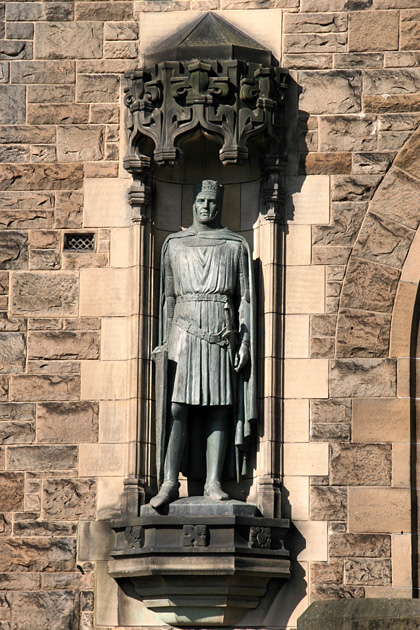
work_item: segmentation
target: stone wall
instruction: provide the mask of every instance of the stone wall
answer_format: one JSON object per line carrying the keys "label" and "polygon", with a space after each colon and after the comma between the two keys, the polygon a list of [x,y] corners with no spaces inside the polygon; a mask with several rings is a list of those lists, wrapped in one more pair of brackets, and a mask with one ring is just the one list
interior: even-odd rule
{"label": "stone wall", "polygon": [[[291,74],[288,110],[288,145],[284,391],[284,477],[283,512],[295,524],[289,542],[294,562],[293,578],[280,592],[274,583],[259,614],[245,618],[243,625],[295,629],[297,616],[314,600],[359,597],[410,597],[418,579],[411,553],[418,543],[412,497],[415,426],[410,398],[414,396],[411,332],[419,279],[420,162],[418,158],[420,110],[420,12],[418,0],[78,0],[0,3],[0,541],[0,630],[117,629],[116,602],[122,595],[106,573],[106,536],[101,539],[101,525],[94,529],[98,543],[92,550],[87,543],[91,522],[118,516],[124,477],[130,469],[130,442],[136,405],[136,323],[141,303],[138,298],[138,237],[125,196],[131,179],[121,166],[125,141],[120,137],[122,73],[138,64],[139,47],[190,20],[194,11],[216,10],[275,51]],[[94,234],[95,250],[77,252],[64,250],[65,233]],[[133,611],[144,626],[161,625],[155,616]],[[82,534],[76,556],[77,528]]]}

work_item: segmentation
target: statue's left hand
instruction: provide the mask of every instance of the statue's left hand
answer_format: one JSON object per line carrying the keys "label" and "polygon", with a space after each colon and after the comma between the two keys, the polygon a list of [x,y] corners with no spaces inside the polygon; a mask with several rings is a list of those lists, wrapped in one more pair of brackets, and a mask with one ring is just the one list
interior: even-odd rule
{"label": "statue's left hand", "polygon": [[250,356],[248,344],[242,343],[236,355],[234,368],[237,373],[248,363]]}

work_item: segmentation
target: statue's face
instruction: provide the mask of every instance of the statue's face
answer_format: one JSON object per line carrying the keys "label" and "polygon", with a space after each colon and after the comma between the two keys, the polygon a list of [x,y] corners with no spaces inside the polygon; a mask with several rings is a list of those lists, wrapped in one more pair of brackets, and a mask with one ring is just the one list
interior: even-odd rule
{"label": "statue's face", "polygon": [[201,223],[208,223],[212,222],[215,218],[218,212],[217,193],[210,191],[201,191],[197,196],[195,200],[194,207],[195,213],[197,220]]}

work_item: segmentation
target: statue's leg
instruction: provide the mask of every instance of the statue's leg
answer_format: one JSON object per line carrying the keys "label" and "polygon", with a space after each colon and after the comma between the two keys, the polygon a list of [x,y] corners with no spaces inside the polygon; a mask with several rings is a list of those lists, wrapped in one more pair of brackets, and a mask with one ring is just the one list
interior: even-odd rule
{"label": "statue's leg", "polygon": [[231,407],[227,406],[220,406],[218,407],[209,407],[209,415],[207,437],[207,446],[206,457],[207,471],[204,495],[214,499],[223,500],[229,499],[229,495],[222,490],[220,483],[228,445],[230,432],[231,414]]}
{"label": "statue's leg", "polygon": [[156,508],[176,500],[179,496],[179,485],[178,478],[179,474],[186,441],[188,410],[187,405],[173,402],[171,405],[171,424],[169,434],[169,438],[164,465],[164,481],[157,495],[151,499],[150,504]]}

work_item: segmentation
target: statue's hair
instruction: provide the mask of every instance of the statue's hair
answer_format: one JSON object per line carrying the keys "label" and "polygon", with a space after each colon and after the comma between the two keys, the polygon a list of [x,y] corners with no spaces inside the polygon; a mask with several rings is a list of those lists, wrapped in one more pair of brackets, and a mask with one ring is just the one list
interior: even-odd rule
{"label": "statue's hair", "polygon": [[214,180],[204,180],[194,184],[193,189],[193,198],[195,204],[196,197],[203,191],[208,191],[215,192],[217,196],[217,200],[219,209],[219,213],[221,211],[223,202],[224,186],[220,183]]}

